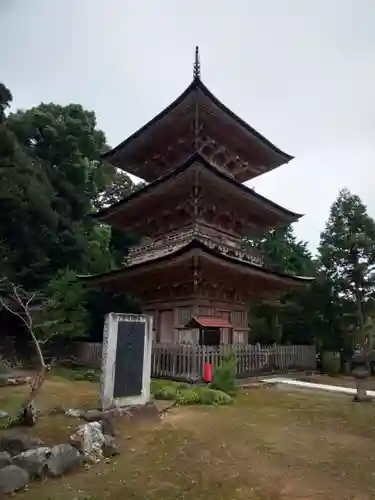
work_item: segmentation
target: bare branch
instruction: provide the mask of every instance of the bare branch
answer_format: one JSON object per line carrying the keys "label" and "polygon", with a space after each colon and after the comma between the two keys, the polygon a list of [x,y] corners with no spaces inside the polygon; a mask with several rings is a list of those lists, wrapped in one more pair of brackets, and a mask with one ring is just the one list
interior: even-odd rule
{"label": "bare branch", "polygon": [[[39,343],[33,331],[33,321],[30,309],[30,305],[36,296],[36,292],[28,295],[23,291],[19,285],[8,282],[12,291],[12,298],[16,303],[21,312],[18,311],[8,305],[7,300],[0,296],[0,303],[7,311],[16,316],[24,323],[31,337],[36,350],[39,363],[39,367],[31,387],[31,391],[23,406],[24,417],[26,418],[26,416],[30,410],[30,405],[41,389],[45,378],[45,374],[48,369],[45,363],[42,351]],[[2,279],[0,283],[2,283],[6,280]]]}
{"label": "bare branch", "polygon": [[36,296],[35,292],[34,294],[32,294],[30,298],[27,301],[25,306],[26,310],[28,307],[35,298]]}

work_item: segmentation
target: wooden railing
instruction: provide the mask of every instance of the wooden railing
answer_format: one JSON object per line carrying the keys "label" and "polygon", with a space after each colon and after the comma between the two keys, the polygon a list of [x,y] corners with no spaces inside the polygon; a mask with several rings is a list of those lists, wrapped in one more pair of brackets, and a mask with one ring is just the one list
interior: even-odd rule
{"label": "wooden railing", "polygon": [[[219,347],[187,345],[161,344],[154,344],[152,350],[151,372],[153,377],[168,378],[186,380],[198,380],[202,378],[204,363],[211,363],[215,369],[220,364],[224,357],[233,353],[237,359],[237,377],[243,377],[257,373],[274,372],[282,372],[293,369],[303,369],[314,370],[316,366],[316,351],[315,346],[270,346],[248,345],[223,345]],[[75,343],[74,352],[75,358],[82,363],[91,366],[100,366],[101,358],[101,344],[95,343]]]}

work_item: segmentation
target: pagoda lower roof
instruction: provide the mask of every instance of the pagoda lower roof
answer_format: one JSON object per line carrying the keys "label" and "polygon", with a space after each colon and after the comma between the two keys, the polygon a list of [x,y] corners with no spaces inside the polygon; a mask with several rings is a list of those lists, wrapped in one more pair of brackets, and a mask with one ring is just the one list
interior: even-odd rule
{"label": "pagoda lower roof", "polygon": [[274,272],[260,265],[238,258],[234,255],[219,251],[217,247],[213,248],[198,239],[195,238],[184,244],[180,244],[168,248],[162,253],[156,254],[153,258],[129,265],[123,268],[110,271],[99,275],[80,276],[78,277],[89,285],[97,286],[114,284],[116,282],[129,279],[136,279],[137,275],[153,271],[158,268],[164,272],[171,265],[177,265],[186,261],[195,256],[208,260],[215,265],[230,267],[234,273],[241,273],[250,276],[256,277],[263,281],[274,284],[277,288],[284,287],[293,287],[304,286],[311,283],[315,279],[312,277],[303,277]]}
{"label": "pagoda lower roof", "polygon": [[215,177],[225,186],[231,188],[232,196],[236,196],[237,194],[250,203],[255,203],[260,208],[258,214],[267,212],[273,214],[274,219],[281,223],[289,223],[294,222],[303,216],[302,215],[289,210],[261,195],[254,190],[239,182],[228,174],[209,162],[204,156],[199,153],[195,153],[173,170],[140,189],[135,191],[125,198],[116,203],[97,212],[90,214],[92,218],[115,225],[116,218],[119,213],[123,214],[130,206],[134,206],[134,202],[144,198],[148,195],[156,192],[185,172],[196,165]]}
{"label": "pagoda lower roof", "polygon": [[[210,137],[218,144],[244,161],[244,166],[235,171],[235,177],[242,183],[291,161],[294,158],[277,147],[238,116],[221,102],[203,83],[199,78],[195,78],[192,82],[179,97],[138,130],[111,150],[105,152],[102,156],[114,165],[131,174],[151,182],[160,175],[155,167],[154,160],[165,154],[165,147],[172,147],[172,143],[181,143],[181,139],[191,143],[190,154],[201,149],[198,143],[194,146],[194,138],[191,134],[193,124],[203,124]],[[165,165],[164,172],[170,169]]]}
{"label": "pagoda lower roof", "polygon": [[185,328],[195,328],[199,327],[208,328],[233,328],[233,324],[224,318],[220,317],[206,316],[193,316],[188,322],[185,326]]}

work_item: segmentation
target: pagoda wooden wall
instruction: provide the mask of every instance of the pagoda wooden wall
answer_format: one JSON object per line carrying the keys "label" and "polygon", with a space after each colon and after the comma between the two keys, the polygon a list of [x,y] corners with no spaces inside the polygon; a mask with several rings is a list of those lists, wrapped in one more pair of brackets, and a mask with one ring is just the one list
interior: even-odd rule
{"label": "pagoda wooden wall", "polygon": [[154,319],[154,338],[157,343],[199,343],[199,334],[198,330],[191,330],[184,328],[185,326],[193,316],[208,316],[218,318],[222,318],[233,324],[233,329],[225,328],[220,328],[220,344],[248,344],[248,327],[247,304],[241,303],[236,303],[196,297],[197,298],[182,299],[165,302],[158,302],[154,301],[144,305],[143,313],[152,315]]}

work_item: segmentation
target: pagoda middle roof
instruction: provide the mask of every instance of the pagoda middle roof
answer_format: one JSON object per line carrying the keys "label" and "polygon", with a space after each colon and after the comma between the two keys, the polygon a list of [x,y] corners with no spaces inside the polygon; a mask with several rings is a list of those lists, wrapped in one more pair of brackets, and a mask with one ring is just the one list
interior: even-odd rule
{"label": "pagoda middle roof", "polygon": [[[149,161],[155,151],[156,144],[159,148],[159,152],[163,153],[163,145],[160,149],[160,144],[166,143],[165,147],[169,147],[168,141],[174,134],[179,141],[179,134],[191,131],[193,122],[206,121],[216,124],[216,128],[222,129],[221,140],[221,145],[235,151],[241,150],[242,158],[254,160],[255,169],[238,174],[238,180],[243,182],[287,163],[295,157],[284,152],[263,136],[221,102],[206,86],[199,77],[195,77],[189,86],[170,104],[153,118],[122,142],[101,156],[118,167],[149,182],[154,180],[158,176]],[[185,122],[185,129],[181,124]]]}
{"label": "pagoda middle roof", "polygon": [[302,215],[287,209],[263,196],[245,185],[240,183],[223,171],[211,163],[203,156],[199,153],[195,153],[176,168],[142,188],[135,191],[125,198],[116,203],[97,212],[90,214],[92,218],[104,221],[110,221],[111,216],[120,212],[125,209],[128,204],[137,199],[144,197],[148,194],[154,192],[157,188],[183,173],[196,164],[218,178],[222,182],[230,186],[242,194],[260,203],[276,215],[282,222],[289,223],[298,220]]}
{"label": "pagoda middle roof", "polygon": [[283,286],[291,286],[293,287],[304,286],[313,282],[313,277],[294,276],[283,273],[275,272],[267,268],[253,262],[236,257],[235,254],[231,255],[226,252],[219,251],[219,247],[212,247],[195,237],[183,244],[178,244],[155,256],[146,260],[129,265],[123,268],[114,270],[97,275],[79,276],[85,283],[94,285],[107,284],[127,278],[133,280],[140,273],[153,271],[158,268],[165,272],[168,266],[178,264],[190,259],[192,255],[199,255],[203,258],[208,259],[215,264],[221,266],[231,266],[234,271],[249,273],[254,276],[262,279],[269,283],[278,283]]}

